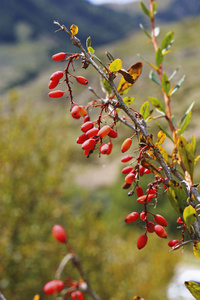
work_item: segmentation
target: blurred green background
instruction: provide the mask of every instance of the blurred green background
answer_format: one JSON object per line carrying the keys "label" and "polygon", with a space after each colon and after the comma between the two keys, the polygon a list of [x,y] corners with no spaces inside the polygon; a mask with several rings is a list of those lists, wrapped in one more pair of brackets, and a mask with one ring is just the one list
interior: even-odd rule
{"label": "blurred green background", "polygon": [[[114,142],[114,148],[111,156],[99,158],[97,151],[88,159],[83,155],[80,145],[76,145],[76,139],[80,134],[81,121],[72,119],[69,112],[70,106],[66,98],[56,100],[48,98],[48,84],[50,76],[54,71],[65,68],[64,64],[52,62],[51,55],[55,51],[78,51],[69,46],[68,37],[59,32],[54,40],[54,27],[51,32],[39,34],[33,30],[34,26],[11,18],[17,25],[15,29],[11,26],[11,32],[17,31],[17,39],[8,41],[2,38],[0,48],[1,90],[1,117],[0,156],[1,162],[0,191],[0,290],[7,299],[31,299],[38,292],[42,299],[51,299],[42,292],[43,285],[48,281],[52,280],[59,262],[66,253],[65,248],[53,239],[51,231],[54,224],[60,224],[66,229],[69,239],[81,261],[94,290],[100,295],[101,299],[132,299],[134,295],[139,295],[148,300],[167,299],[166,288],[171,279],[176,263],[185,256],[190,248],[185,249],[185,253],[181,256],[180,251],[170,253],[167,244],[170,238],[180,237],[180,233],[176,228],[176,215],[162,195],[155,211],[166,216],[169,223],[168,230],[169,237],[166,242],[152,234],[146,247],[139,252],[136,247],[137,237],[144,232],[140,225],[126,225],[124,221],[125,216],[132,211],[143,209],[136,203],[136,196],[128,197],[126,191],[121,189],[123,182],[120,147],[120,142],[132,132],[120,125],[118,129],[119,139]],[[193,133],[197,140],[197,149],[199,154],[199,132],[198,117],[200,109],[199,94],[199,78],[200,44],[199,35],[200,21],[199,16],[161,25],[161,39],[170,29],[176,33],[173,52],[167,56],[164,65],[168,75],[178,66],[183,65],[175,79],[176,83],[184,73],[186,77],[184,84],[172,100],[172,110],[178,121],[194,100],[195,105],[190,126],[185,135],[189,140]],[[130,31],[126,30],[113,41],[109,36],[115,31],[108,32],[108,37],[96,46],[92,44],[98,56],[105,60],[104,52],[109,50],[115,58],[121,58],[125,69],[140,59],[137,55],[139,53],[147,59],[154,60],[152,45],[148,43],[144,34],[131,27]],[[144,63],[143,73],[129,93],[136,98],[132,108],[138,110],[143,102],[148,100],[148,96],[161,97],[159,89],[148,77],[150,67]],[[81,69],[77,63],[75,74],[85,76],[96,92],[103,96],[99,83],[99,78],[91,67],[86,70]],[[86,88],[74,83],[73,87],[75,103],[83,104],[95,98]],[[63,275],[63,279],[68,276],[74,279],[79,279],[77,272],[69,265]],[[119,8],[105,6],[99,11],[111,9],[113,16],[120,13]],[[149,179],[148,174],[140,184],[146,189]],[[45,2],[34,1],[44,7],[53,14],[51,6],[45,7]],[[80,21],[79,28],[80,34],[88,29]],[[153,123],[149,123],[149,131],[155,133],[157,130]],[[197,183],[200,175],[198,169],[195,174]],[[73,24],[77,22],[77,16],[74,16]],[[172,145],[166,144],[167,149],[171,149]],[[99,35],[94,32],[97,41]]]}

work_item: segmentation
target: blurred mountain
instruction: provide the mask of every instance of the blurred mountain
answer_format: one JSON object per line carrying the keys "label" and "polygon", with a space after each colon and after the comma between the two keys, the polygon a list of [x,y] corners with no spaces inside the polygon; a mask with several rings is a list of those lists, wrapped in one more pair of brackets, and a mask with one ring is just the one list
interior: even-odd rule
{"label": "blurred mountain", "polygon": [[134,17],[123,11],[117,11],[103,5],[99,6],[93,5],[87,1],[81,0],[20,0],[20,6],[18,1],[14,0],[1,0],[0,19],[0,41],[4,43],[12,43],[25,39],[34,39],[43,36],[52,36],[52,34],[56,28],[53,24],[53,20],[57,20],[61,23],[64,23],[68,28],[72,24],[78,25],[80,29],[79,34],[80,39],[84,39],[91,35],[96,46],[98,45],[119,39],[125,36],[133,27],[138,26],[138,23],[141,22],[141,14]]}

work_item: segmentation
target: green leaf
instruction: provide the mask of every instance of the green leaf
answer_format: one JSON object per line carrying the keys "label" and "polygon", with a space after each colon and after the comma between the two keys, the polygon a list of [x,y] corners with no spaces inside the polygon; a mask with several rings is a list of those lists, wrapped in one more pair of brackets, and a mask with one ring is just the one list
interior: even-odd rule
{"label": "green leaf", "polygon": [[182,122],[183,124],[183,122],[187,116],[190,111],[191,111],[193,107],[195,102],[193,102],[189,107],[185,113],[182,117],[178,125],[179,127]]}
{"label": "green leaf", "polygon": [[165,109],[164,105],[159,99],[152,97],[148,97],[153,106],[155,107],[158,112],[164,115],[165,115]]}
{"label": "green leaf", "polygon": [[165,93],[168,95],[170,88],[170,83],[168,78],[166,74],[164,73],[163,72],[162,81],[162,87]]}
{"label": "green leaf", "polygon": [[109,66],[109,71],[113,73],[114,72],[118,72],[122,67],[122,63],[121,59],[115,59]]}
{"label": "green leaf", "polygon": [[193,179],[194,165],[194,158],[195,160],[193,149],[193,145],[188,142],[183,136],[179,136],[177,144],[177,149],[182,162],[185,168],[190,175],[191,177],[191,179]]}
{"label": "green leaf", "polygon": [[89,36],[86,41],[86,48],[91,47],[91,37]]}
{"label": "green leaf", "polygon": [[106,55],[110,61],[114,61],[115,60],[111,53],[107,51],[105,53]]}
{"label": "green leaf", "polygon": [[172,32],[167,33],[164,38],[161,44],[161,49],[162,51],[167,49],[168,47],[171,43],[174,37],[174,32],[170,31]]}
{"label": "green leaf", "polygon": [[149,78],[154,82],[159,85],[161,85],[159,78],[155,75],[153,71],[151,70],[149,74]]}
{"label": "green leaf", "polygon": [[100,79],[100,83],[102,91],[106,94],[110,96],[112,93],[112,89],[110,85],[106,79],[102,77]]}
{"label": "green leaf", "polygon": [[170,94],[170,96],[171,96],[176,93],[182,84],[185,78],[185,74],[178,82],[173,89]]}
{"label": "green leaf", "polygon": [[[199,260],[200,258],[200,242],[198,241],[197,240],[194,244],[193,249],[194,254]],[[196,298],[199,300],[200,298]]]}
{"label": "green leaf", "polygon": [[162,63],[163,59],[163,55],[161,50],[159,47],[155,54],[155,58],[157,67],[159,68]]}
{"label": "green leaf", "polygon": [[149,39],[152,39],[151,35],[148,33],[141,23],[139,25],[141,29]]}
{"label": "green leaf", "polygon": [[186,207],[183,212],[183,218],[186,225],[189,230],[190,228],[193,224],[195,221],[197,217],[196,210],[190,205]]}
{"label": "green leaf", "polygon": [[127,106],[133,103],[135,98],[133,97],[125,97],[123,100],[123,101]]}
{"label": "green leaf", "polygon": [[184,121],[180,130],[178,133],[179,136],[185,131],[189,124],[191,119],[191,115],[192,113],[190,110],[189,112],[184,120]]}
{"label": "green leaf", "polygon": [[187,195],[181,184],[180,184],[174,180],[169,180],[168,184],[167,193],[168,198],[172,206],[176,211],[176,212],[182,216],[185,206],[186,208]]}
{"label": "green leaf", "polygon": [[147,101],[141,106],[140,110],[140,114],[144,117],[143,118],[145,121],[150,115],[150,106],[148,101]]}
{"label": "green leaf", "polygon": [[154,0],[153,5],[153,14],[155,15],[157,12],[157,4]]}
{"label": "green leaf", "polygon": [[186,287],[194,297],[197,300],[199,300],[200,298],[200,285],[198,283],[191,281],[185,281],[184,283]]}
{"label": "green leaf", "polygon": [[88,52],[89,52],[93,54],[95,53],[95,50],[90,46],[87,48]]}
{"label": "green leaf", "polygon": [[149,17],[151,17],[150,11],[148,10],[142,1],[140,1],[140,6],[141,8],[144,13],[145,14]]}
{"label": "green leaf", "polygon": [[166,130],[157,122],[156,123],[156,124],[160,130],[162,130],[171,141],[173,141],[172,137],[168,134]]}

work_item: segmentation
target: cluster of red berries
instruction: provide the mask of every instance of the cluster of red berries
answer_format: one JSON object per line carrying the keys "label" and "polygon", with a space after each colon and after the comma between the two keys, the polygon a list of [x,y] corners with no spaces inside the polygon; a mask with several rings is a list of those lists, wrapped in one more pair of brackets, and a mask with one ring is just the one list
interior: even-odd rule
{"label": "cluster of red berries", "polygon": [[[147,194],[143,196],[143,190],[139,185],[136,189],[137,195],[138,196],[137,201],[140,203],[144,204],[144,210],[141,212],[133,212],[127,215],[125,219],[125,223],[130,223],[134,222],[140,218],[140,220],[146,223],[145,225],[145,229],[146,229],[145,233],[141,235],[138,239],[137,244],[138,249],[140,249],[144,248],[147,243],[148,240],[147,233],[151,233],[155,232],[158,236],[162,238],[166,238],[167,234],[164,228],[162,228],[167,226],[167,222],[164,217],[158,214],[153,214],[147,211],[147,203],[151,201],[155,195],[156,191],[156,189],[155,188],[149,189],[147,190]],[[154,222],[148,220],[150,214],[151,215],[152,215]]]}
{"label": "cluster of red berries", "polygon": [[[125,183],[123,187],[124,189],[128,189],[130,187],[137,177],[138,174],[141,178],[144,174],[148,174],[152,172],[149,169],[145,168],[141,165],[140,165],[138,170],[137,165],[136,168],[134,168],[130,165],[125,167],[122,170],[122,174],[124,174],[126,175],[125,179]],[[126,155],[121,158],[121,162],[125,163],[130,161],[134,158],[133,157],[132,155]],[[122,145],[123,146],[124,142]],[[121,151],[124,152],[126,151]]]}
{"label": "cluster of red berries", "polygon": [[[68,66],[63,73],[63,71],[57,71],[53,73],[50,77],[50,81],[48,87],[50,88],[48,89],[53,89],[57,87],[64,75],[66,75],[66,77],[64,81],[67,82],[68,80],[68,79],[67,75],[69,74],[68,71]],[[65,93],[69,91],[70,90],[65,91],[59,90],[56,90],[49,92],[49,97],[54,98],[59,98],[63,96],[64,94]],[[55,61],[61,61],[65,60],[68,53],[60,52],[61,53],[54,54],[51,58]],[[73,77],[74,77],[79,84],[86,85],[88,84],[88,80],[85,78],[81,76],[75,76],[71,74],[69,75]]]}
{"label": "cluster of red berries", "polygon": [[[84,154],[88,156],[96,149],[99,144],[99,152],[104,155],[108,155],[111,153],[113,146],[112,142],[112,138],[116,138],[117,136],[117,132],[109,125],[103,125],[100,129],[100,127],[97,121],[95,122],[90,121],[90,117],[86,114],[83,124],[81,125],[81,129],[83,133],[76,139],[77,143],[82,145],[82,149],[84,150]],[[103,138],[107,138],[105,137],[109,138],[107,142],[103,143]]]}
{"label": "cluster of red berries", "polygon": [[[54,295],[59,293],[63,291],[64,287],[69,287],[69,292],[67,289],[66,292],[67,296],[71,297],[72,300],[84,300],[84,296],[80,290],[78,288],[83,284],[69,278],[67,278],[65,282],[61,280],[53,280],[46,283],[43,288],[44,293],[50,295]],[[59,242],[65,244],[67,244],[67,235],[64,229],[61,225],[54,225],[52,229],[52,232],[55,239]]]}

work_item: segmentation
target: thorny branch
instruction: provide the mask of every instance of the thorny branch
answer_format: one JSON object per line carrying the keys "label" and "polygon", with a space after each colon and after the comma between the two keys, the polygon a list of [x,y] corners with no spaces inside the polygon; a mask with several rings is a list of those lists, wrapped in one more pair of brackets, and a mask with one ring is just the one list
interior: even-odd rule
{"label": "thorny branch", "polygon": [[[59,29],[64,31],[71,36],[71,40],[73,45],[79,48],[81,51],[80,57],[81,57],[89,64],[93,66],[93,67],[109,84],[118,101],[117,107],[123,110],[128,117],[132,120],[135,125],[135,127],[130,124],[126,121],[119,117],[117,117],[119,121],[123,122],[126,125],[135,130],[137,134],[140,133],[146,139],[147,145],[151,139],[150,135],[147,130],[146,122],[142,119],[137,119],[136,117],[123,101],[113,81],[113,78],[103,71],[96,63],[93,59],[91,55],[85,49],[82,45],[80,40],[76,36],[72,36],[71,34],[65,26],[56,21],[53,23],[57,25],[61,28]],[[153,153],[155,156],[157,161],[161,166],[168,180],[173,180],[173,175],[182,182],[185,180],[181,180],[178,171],[171,170],[166,164],[162,155],[157,147],[153,147]],[[171,131],[172,131],[174,143],[176,143],[177,139],[177,134],[172,122],[171,115],[170,103],[170,99],[163,90],[164,101],[165,100],[167,114],[166,115]],[[197,219],[193,227],[194,227],[194,231],[192,234],[192,238],[197,238],[195,239],[200,240],[199,236],[200,230],[199,223]],[[196,188],[192,187],[190,189],[190,193],[192,193],[196,199],[200,202],[200,196]],[[156,51],[158,48],[156,38],[154,33],[153,35],[152,42]],[[152,28],[152,32],[155,33],[155,29],[154,18],[151,18]],[[161,81],[163,72],[162,69],[162,63],[158,73]],[[150,4],[150,9],[152,9],[152,5],[153,1],[149,0]]]}

